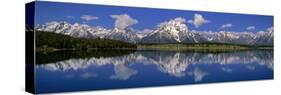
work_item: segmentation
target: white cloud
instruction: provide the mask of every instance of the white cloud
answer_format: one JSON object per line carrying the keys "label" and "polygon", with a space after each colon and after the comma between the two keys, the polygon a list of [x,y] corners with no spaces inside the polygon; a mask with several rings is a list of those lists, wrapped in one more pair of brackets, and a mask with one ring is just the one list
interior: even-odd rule
{"label": "white cloud", "polygon": [[192,24],[197,28],[198,28],[202,25],[210,22],[210,21],[205,19],[201,14],[194,14],[194,19],[192,20],[188,20],[187,22]]}
{"label": "white cloud", "polygon": [[98,17],[94,16],[87,15],[83,15],[82,14],[81,19],[88,21],[98,19]]}
{"label": "white cloud", "polygon": [[112,18],[115,19],[115,28],[122,29],[124,29],[130,26],[138,23],[138,21],[137,20],[130,17],[129,15],[125,14],[122,14],[118,15],[111,15]]}
{"label": "white cloud", "polygon": [[186,19],[182,17],[178,17],[173,20],[180,23],[186,23]]}
{"label": "white cloud", "polygon": [[255,30],[255,26],[249,26],[245,29],[250,30]]}
{"label": "white cloud", "polygon": [[207,74],[208,76],[208,73],[201,70],[202,69],[196,68],[195,69],[193,72],[194,77],[194,81],[197,82],[201,81]]}
{"label": "white cloud", "polygon": [[168,25],[169,24],[173,24],[177,23],[178,24],[182,24],[186,23],[186,19],[182,17],[177,17],[168,21],[162,22],[159,24],[158,23],[158,27],[162,27]]}
{"label": "white cloud", "polygon": [[129,79],[130,77],[137,74],[137,71],[133,69],[127,67],[123,64],[118,64],[114,66],[114,70],[115,74],[110,77],[110,78],[114,79],[125,80]]}
{"label": "white cloud", "polygon": [[233,26],[233,25],[229,23],[227,24],[223,24],[221,27],[221,29],[229,28]]}

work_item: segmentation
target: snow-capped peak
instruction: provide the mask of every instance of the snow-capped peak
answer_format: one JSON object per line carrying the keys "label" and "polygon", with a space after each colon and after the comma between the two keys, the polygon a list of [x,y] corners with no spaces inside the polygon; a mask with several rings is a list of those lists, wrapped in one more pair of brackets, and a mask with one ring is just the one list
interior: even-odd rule
{"label": "snow-capped peak", "polygon": [[187,32],[188,30],[188,29],[185,23],[186,23],[186,20],[185,19],[181,17],[177,17],[177,18],[171,20],[167,22],[164,22],[158,25],[158,29],[155,31],[164,32],[165,32],[171,35],[172,37],[173,35],[174,40],[178,41],[176,42],[181,42],[180,39],[180,32]]}
{"label": "snow-capped peak", "polygon": [[106,29],[102,27],[93,27],[86,24],[81,24],[77,23],[71,24],[67,22],[63,22],[51,21],[53,22],[48,22],[44,25],[39,26],[38,30],[43,31],[52,32],[60,34],[68,35],[73,37],[86,38],[96,38],[105,35],[109,30]]}
{"label": "snow-capped peak", "polygon": [[[173,33],[171,34],[175,34],[179,32],[182,31],[188,31],[188,29],[185,23],[186,23],[186,20],[184,18],[178,17],[174,19],[169,20],[171,21],[160,23],[158,26],[159,28],[165,30],[167,32],[177,32],[175,33]],[[172,30],[174,31],[171,31]]]}

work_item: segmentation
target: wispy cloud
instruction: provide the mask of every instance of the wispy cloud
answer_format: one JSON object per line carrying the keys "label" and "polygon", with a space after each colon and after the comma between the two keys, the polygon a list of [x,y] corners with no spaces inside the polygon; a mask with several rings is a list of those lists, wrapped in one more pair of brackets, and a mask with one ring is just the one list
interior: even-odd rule
{"label": "wispy cloud", "polygon": [[73,16],[66,16],[66,18],[71,19],[75,19],[75,17]]}
{"label": "wispy cloud", "polygon": [[249,26],[245,29],[250,30],[255,30],[255,26]]}
{"label": "wispy cloud", "polygon": [[99,18],[95,16],[86,15],[83,15],[82,14],[81,19],[88,21],[94,20]]}
{"label": "wispy cloud", "polygon": [[127,14],[122,14],[118,15],[111,15],[112,18],[115,19],[115,27],[120,29],[124,29],[130,26],[138,23],[138,20],[134,19]]}
{"label": "wispy cloud", "polygon": [[187,22],[192,24],[197,28],[198,28],[202,25],[210,22],[210,21],[206,19],[200,14],[194,14],[194,19],[192,20],[188,20]]}
{"label": "wispy cloud", "polygon": [[233,26],[231,23],[227,23],[229,24],[224,24],[219,28],[222,29],[229,28]]}

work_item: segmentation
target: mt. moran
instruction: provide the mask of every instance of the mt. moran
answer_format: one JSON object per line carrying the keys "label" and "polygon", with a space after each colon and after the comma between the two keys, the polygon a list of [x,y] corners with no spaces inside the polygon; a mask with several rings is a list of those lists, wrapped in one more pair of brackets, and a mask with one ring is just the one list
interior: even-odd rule
{"label": "mt. moran", "polygon": [[182,39],[183,41],[184,35],[188,33],[188,29],[186,25],[183,23],[185,23],[185,19],[179,17],[171,20],[167,22],[164,22],[158,25],[158,28],[149,35],[143,38],[142,37],[141,43],[174,43],[181,42]]}

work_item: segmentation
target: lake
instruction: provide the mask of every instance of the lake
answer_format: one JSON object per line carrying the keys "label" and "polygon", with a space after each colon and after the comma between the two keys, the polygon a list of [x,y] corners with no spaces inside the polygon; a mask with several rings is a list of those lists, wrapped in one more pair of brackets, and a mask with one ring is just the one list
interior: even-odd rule
{"label": "lake", "polygon": [[172,51],[127,50],[94,50],[92,51],[61,51],[49,53],[36,53],[37,59],[36,57],[35,79],[36,93],[56,92],[71,91],[92,90],[123,88],[139,87],[158,86],[169,85],[192,84],[223,82],[233,81],[256,80],[273,79],[273,50],[256,50],[244,51],[222,52],[194,52]]}

